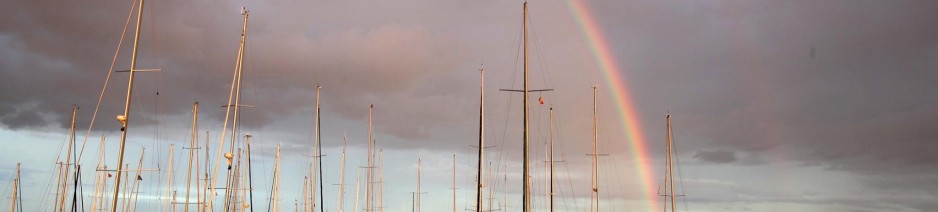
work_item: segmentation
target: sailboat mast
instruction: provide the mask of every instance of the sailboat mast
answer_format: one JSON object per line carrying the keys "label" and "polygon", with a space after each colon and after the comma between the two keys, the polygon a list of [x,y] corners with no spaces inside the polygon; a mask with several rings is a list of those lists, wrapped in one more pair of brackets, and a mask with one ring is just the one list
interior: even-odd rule
{"label": "sailboat mast", "polygon": [[279,199],[280,179],[280,156],[281,146],[279,143],[277,146],[275,165],[274,181],[273,186],[270,203],[272,212],[276,212],[281,210],[278,203]]}
{"label": "sailboat mast", "polygon": [[13,188],[11,201],[10,212],[15,212],[16,210],[16,206],[17,194],[20,181],[20,164],[22,163],[17,163],[16,170],[16,176],[14,179],[13,184]]}
{"label": "sailboat mast", "polygon": [[[198,106],[199,103],[197,101],[193,103],[193,115],[192,122],[191,137],[189,149],[189,157],[187,175],[186,180],[186,184],[187,188],[186,189],[184,211],[189,212],[188,208],[190,203],[189,199],[190,195],[191,187],[191,182],[193,159],[193,155],[196,148],[198,132],[197,128]],[[198,178],[198,173],[196,173],[196,178]]]}
{"label": "sailboat mast", "polygon": [[76,116],[78,107],[73,105],[71,118],[69,130],[69,142],[66,154],[66,161],[64,165],[65,170],[62,175],[63,175],[61,187],[62,194],[60,198],[60,204],[59,210],[64,212],[66,197],[68,193],[67,188],[69,172],[74,142],[75,140]]}
{"label": "sailboat mast", "polygon": [[504,167],[503,165],[503,170],[505,170],[503,174],[503,180],[504,194],[503,199],[504,203],[504,207],[507,211],[508,201],[507,197],[508,193],[507,174],[507,165],[505,165]]}
{"label": "sailboat mast", "polygon": [[[237,131],[237,120],[240,102],[240,89],[242,69],[242,63],[245,47],[247,23],[249,15],[249,11],[242,7],[243,24],[239,48],[236,63],[236,72],[232,84],[232,89],[230,92],[226,113],[226,117],[223,124],[223,129],[219,143],[217,157],[212,177],[211,178],[212,182],[208,192],[212,192],[216,189],[218,174],[218,166],[220,165],[225,139],[228,122],[228,111],[234,110],[232,133],[232,143],[229,154],[234,151],[234,140],[237,139],[235,135]],[[206,195],[208,200],[206,206],[206,210],[211,210],[214,199],[213,196]],[[229,191],[226,187],[225,206],[227,209],[227,200]],[[231,102],[233,96],[236,100],[232,106]],[[232,96],[232,92],[238,93]],[[230,171],[230,162],[228,171]],[[227,181],[226,184],[230,184]]]}
{"label": "sailboat mast", "polygon": [[[205,158],[204,164],[206,172],[204,173],[204,193],[200,199],[201,201],[201,205],[197,211],[197,212],[208,211],[210,204],[206,204],[209,200],[210,196],[214,196],[216,192],[213,190],[209,190],[209,180],[211,180],[208,175],[208,166],[210,162],[209,158],[210,146],[209,147],[210,137],[209,132],[207,129],[205,132]],[[202,191],[203,187],[200,187]]]}
{"label": "sailboat mast", "polygon": [[528,2],[524,1],[524,11],[522,20],[524,45],[524,92],[524,101],[524,134],[523,155],[524,159],[523,160],[524,172],[522,177],[524,182],[522,196],[523,201],[522,212],[528,212],[531,199],[529,193],[531,189],[530,187],[531,181],[528,177],[531,173],[528,173],[528,141],[530,138],[528,130],[528,53]]}
{"label": "sailboat mast", "polygon": [[125,107],[122,115],[118,116],[117,119],[122,123],[121,132],[122,130],[117,164],[117,176],[115,180],[115,187],[112,206],[112,212],[116,212],[119,193],[120,191],[121,173],[127,135],[130,109],[133,89],[136,64],[136,60],[138,53],[139,40],[142,20],[142,14],[144,6],[144,0],[140,0],[137,17],[137,20],[134,38],[134,42],[131,61]]}
{"label": "sailboat mast", "polygon": [[550,212],[554,212],[554,195],[555,197],[554,188],[554,176],[555,172],[554,165],[555,160],[554,157],[554,142],[553,138],[554,132],[554,112],[552,106],[549,110],[549,117],[550,121],[549,125],[549,135],[550,133],[549,140],[550,144],[549,149],[549,154],[550,160],[549,158],[550,170],[550,181],[549,185],[550,189],[549,193],[550,201]]}
{"label": "sailboat mast", "polygon": [[346,154],[347,142],[348,140],[347,135],[345,135],[343,141],[342,158],[340,166],[341,168],[340,173],[339,188],[337,200],[337,212],[342,212],[343,210],[344,203],[345,183],[344,178],[345,180],[345,171],[346,167],[345,166]]}
{"label": "sailboat mast", "polygon": [[[102,206],[105,199],[98,197],[99,191],[102,192],[106,187],[107,173],[102,174],[96,174],[95,185],[92,197],[92,204],[91,211],[95,211],[99,205],[100,201]],[[98,165],[95,167],[98,169],[105,169],[107,168],[102,166],[104,159],[104,144],[105,138],[103,134],[102,136],[99,149],[99,158]]]}
{"label": "sailboat mast", "polygon": [[[129,198],[127,193],[129,192],[125,191],[121,193],[122,197],[121,203],[121,207],[123,208],[129,203],[127,202]],[[125,178],[129,178],[130,168],[129,169],[129,164],[125,164],[123,165],[125,170],[123,174]],[[128,187],[129,187],[129,183],[128,182],[132,180],[127,180],[126,182],[125,180],[123,186]],[[121,175],[121,173],[117,173],[117,175]],[[123,210],[126,211],[126,209]]]}
{"label": "sailboat mast", "polygon": [[597,94],[597,86],[592,86],[593,92],[593,132],[592,165],[592,180],[591,178],[592,185],[591,206],[591,212],[595,206],[595,212],[599,212],[599,201],[598,174],[598,163],[597,159],[598,155],[597,150],[598,135],[597,130]]}
{"label": "sailboat mast", "polygon": [[309,180],[308,181],[308,176],[304,176],[302,197],[303,199],[302,203],[304,211],[304,212],[308,212],[309,211],[308,204],[309,206],[308,199],[309,201],[308,196],[309,190],[307,186],[308,186]]}
{"label": "sailboat mast", "polygon": [[[239,123],[241,104],[240,100],[243,80],[243,58],[245,53],[246,43],[246,26],[248,14],[247,10],[242,8],[242,13],[245,19],[244,24],[245,28],[243,28],[237,62],[237,70],[234,99],[234,104],[226,106],[229,107],[233,107],[232,128],[230,137],[232,140],[232,145],[230,145],[230,152],[234,153],[236,144],[237,135],[239,131]],[[240,148],[238,148],[238,164],[235,172],[230,174],[227,180],[230,181],[237,179],[233,182],[228,184],[232,187],[242,188],[235,184],[240,181],[241,164],[240,160],[242,156],[241,154]],[[238,197],[237,190],[232,191],[230,188],[226,188],[226,191],[232,195],[226,195],[226,208],[230,202],[231,203],[236,202]],[[235,201],[227,200],[232,196],[236,198]]]}
{"label": "sailboat mast", "polygon": [[[314,162],[310,161],[307,168],[308,168],[308,172],[306,177],[304,177],[304,188],[303,186],[304,191],[303,202],[304,212],[311,212],[313,211],[312,204],[313,206],[312,199],[313,201],[312,194],[313,191],[311,183],[313,182],[311,178],[313,175],[313,163]],[[315,151],[310,151],[314,154],[315,154]]]}
{"label": "sailboat mast", "polygon": [[59,208],[59,196],[61,191],[62,177],[63,171],[62,166],[63,162],[59,160],[56,164],[56,171],[57,169],[56,176],[56,186],[52,189],[55,191],[55,195],[52,200],[53,204],[53,212],[58,211],[59,211],[58,206]]}
{"label": "sailboat mast", "polygon": [[484,179],[483,175],[484,169],[484,151],[485,147],[484,138],[484,68],[480,68],[480,109],[479,118],[480,122],[479,127],[478,166],[477,185],[476,208],[476,212],[482,212],[483,204],[483,196]]}
{"label": "sailboat mast", "polygon": [[523,105],[524,109],[523,116],[523,169],[523,203],[522,212],[528,212],[530,199],[529,195],[530,189],[530,181],[528,177],[529,175],[529,158],[528,154],[529,144],[529,122],[528,118],[529,114],[528,95],[529,92],[528,79],[529,66],[528,61],[528,30],[527,1],[525,1],[523,5],[523,49],[523,59],[524,63],[523,70]]}
{"label": "sailboat mast", "polygon": [[420,203],[421,185],[421,159],[418,158],[417,175],[417,184],[416,203],[416,212],[420,212],[420,208],[421,201]]}
{"label": "sailboat mast", "polygon": [[142,169],[145,152],[145,146],[141,151],[141,156],[138,161],[136,172],[136,178],[133,183],[131,189],[129,196],[127,199],[126,207],[126,211],[136,211],[131,209],[136,207],[137,200],[139,196],[137,191],[139,190],[139,186],[142,180]]}
{"label": "sailboat mast", "polygon": [[379,148],[378,167],[378,177],[379,175],[378,183],[379,187],[378,188],[378,206],[377,211],[382,212],[383,212],[384,205],[383,198],[383,187],[384,183],[383,178],[383,148]]}
{"label": "sailboat mast", "polygon": [[[322,163],[321,156],[322,158],[321,149],[321,134],[320,127],[321,129],[320,102],[320,91],[322,87],[321,85],[317,84],[316,91],[316,116],[314,133],[315,139],[316,150],[314,159],[317,161],[318,173],[314,174],[313,179],[315,181],[318,175],[322,175]],[[323,183],[323,176],[318,176],[319,180],[320,204],[320,211],[324,212],[324,197],[323,192],[324,188],[322,187]],[[314,185],[314,193],[316,189]],[[313,200],[315,202],[315,194]],[[314,205],[314,211],[315,209],[315,203]]]}
{"label": "sailboat mast", "polygon": [[253,212],[253,184],[252,177],[253,175],[252,170],[250,140],[251,142],[252,135],[248,134],[246,136],[245,134],[246,142],[246,154],[248,165],[247,163],[248,169],[248,183],[249,201],[248,206],[249,204],[249,211]]}
{"label": "sailboat mast", "polygon": [[164,202],[163,212],[168,211],[168,209],[170,205],[170,193],[171,183],[172,173],[173,167],[172,169],[173,162],[174,144],[170,144],[170,150],[169,161],[167,169],[166,186],[166,198]]}
{"label": "sailboat mast", "polygon": [[[173,190],[172,197],[171,202],[172,200],[172,204],[176,204],[177,191],[175,190]],[[176,211],[176,207],[177,206],[173,205],[170,212],[174,212]]]}
{"label": "sailboat mast", "polygon": [[353,209],[355,210],[352,212],[359,212],[359,198],[361,174],[361,167],[357,168],[356,181],[356,189],[355,193],[354,204]]}
{"label": "sailboat mast", "polygon": [[666,196],[670,198],[671,206],[671,211],[675,211],[675,198],[673,176],[673,169],[672,150],[673,152],[672,144],[673,146],[672,139],[672,135],[671,126],[670,115],[669,112],[666,116],[667,122],[667,160],[668,176],[668,180],[665,185],[670,188],[670,195]]}
{"label": "sailboat mast", "polygon": [[367,169],[366,190],[366,204],[365,211],[373,211],[373,194],[374,190],[373,187],[374,175],[373,171],[374,167],[374,142],[372,136],[372,120],[373,104],[369,106],[368,136],[368,143],[367,162],[368,164],[366,168]]}

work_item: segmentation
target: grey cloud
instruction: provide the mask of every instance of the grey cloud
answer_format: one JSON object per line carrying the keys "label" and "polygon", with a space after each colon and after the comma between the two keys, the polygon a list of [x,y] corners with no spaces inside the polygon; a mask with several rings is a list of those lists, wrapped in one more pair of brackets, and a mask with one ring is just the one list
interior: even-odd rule
{"label": "grey cloud", "polygon": [[[321,27],[317,24],[332,23],[336,18],[315,18],[313,23],[306,22],[313,14],[288,8],[276,18],[270,16],[271,8],[259,5],[249,24],[244,104],[260,106],[251,125],[265,126],[278,116],[313,106],[315,83],[323,83],[323,111],[341,114],[340,118],[364,120],[367,105],[374,103],[386,111],[395,111],[394,117],[375,120],[378,129],[399,137],[413,139],[427,139],[429,129],[456,118],[438,109],[445,108],[441,104],[461,100],[447,95],[426,95],[417,88],[437,87],[434,82],[426,80],[454,70],[457,64],[465,54],[462,47],[447,34],[429,30],[421,24],[404,25],[380,21],[367,25],[337,28]],[[87,15],[88,10],[79,9],[92,4],[44,4],[38,0],[13,4],[0,30],[0,61],[4,61],[0,73],[4,79],[0,116],[4,125],[12,128],[35,127],[54,123],[63,127],[67,119],[57,108],[63,105],[77,104],[82,106],[80,120],[88,120],[96,98],[126,13],[113,11],[128,11],[130,4],[106,4],[100,10],[111,11]],[[173,2],[151,2],[146,6],[159,14],[145,15],[139,68],[163,68],[163,74],[139,74],[135,84],[134,122],[144,126],[154,124],[153,116],[185,117],[192,101],[197,99],[203,103],[203,112],[209,120],[220,121],[225,111],[214,108],[227,100],[241,21],[234,4],[196,4],[181,8]],[[122,110],[126,75],[114,74],[109,83],[98,122],[99,129],[112,129],[116,124],[110,118]],[[126,69],[132,30],[125,39],[116,69]],[[51,120],[35,119],[34,113],[50,114]],[[417,115],[430,111],[440,111],[433,115]],[[314,27],[314,33],[307,33],[306,27]],[[11,108],[27,108],[25,113]]]}
{"label": "grey cloud", "polygon": [[721,150],[702,150],[695,153],[693,157],[697,159],[705,162],[718,163],[729,163],[733,162],[737,160],[735,153],[731,151]]}

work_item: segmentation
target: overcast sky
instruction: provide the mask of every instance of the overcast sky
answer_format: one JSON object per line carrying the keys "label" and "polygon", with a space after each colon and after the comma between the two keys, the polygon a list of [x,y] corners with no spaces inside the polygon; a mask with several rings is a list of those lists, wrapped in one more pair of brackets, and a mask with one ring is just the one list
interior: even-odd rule
{"label": "overcast sky", "polygon": [[[600,150],[611,155],[600,159],[600,179],[604,211],[651,211],[660,208],[642,189],[663,187],[665,114],[671,113],[681,181],[679,207],[694,211],[938,211],[938,71],[938,1],[636,1],[531,1],[531,88],[554,88],[552,93],[534,94],[532,112],[535,209],[544,209],[544,145],[548,138],[548,108],[555,108],[557,151],[565,162],[558,164],[558,211],[585,211],[589,201],[592,98],[590,86],[599,86]],[[162,68],[160,73],[137,73],[125,163],[134,168],[145,146],[144,168],[160,167],[163,171],[144,174],[139,210],[156,211],[161,209],[171,143],[174,147],[174,187],[184,192],[189,140],[192,102],[200,101],[200,138],[207,131],[214,161],[221,130],[229,91],[242,27],[241,6],[250,10],[242,103],[256,107],[243,109],[242,132],[254,135],[255,207],[266,208],[277,143],[283,145],[282,206],[291,210],[305,174],[312,140],[316,84],[321,84],[326,209],[334,211],[343,136],[348,135],[346,210],[352,210],[357,167],[364,165],[369,105],[374,104],[375,137],[384,152],[385,204],[388,210],[411,210],[411,193],[417,190],[417,159],[422,159],[423,210],[440,211],[452,209],[452,157],[456,154],[457,208],[471,208],[478,132],[479,68],[485,66],[486,122],[487,154],[492,167],[495,209],[501,208],[507,186],[507,211],[521,211],[521,96],[497,90],[521,87],[521,0],[405,0],[349,1],[295,0],[267,1],[200,1],[164,0],[146,2],[137,68]],[[78,146],[88,141],[82,158],[85,201],[90,201],[93,181],[101,137],[106,137],[105,160],[113,168],[121,132],[114,116],[123,112],[128,74],[115,73],[104,83],[116,49],[115,71],[129,69],[134,22],[118,47],[133,1],[95,1],[5,0],[0,8],[0,166],[1,197],[8,198],[17,161],[23,163],[26,211],[49,211],[56,159],[67,139],[71,106],[78,105]],[[610,89],[570,5],[583,3],[591,13],[617,64],[623,85],[632,97],[639,128],[646,138],[648,157],[635,156]],[[103,86],[105,91],[93,130],[85,136]],[[638,180],[643,171],[651,172],[652,186]],[[636,163],[646,164],[651,170],[639,170]]]}

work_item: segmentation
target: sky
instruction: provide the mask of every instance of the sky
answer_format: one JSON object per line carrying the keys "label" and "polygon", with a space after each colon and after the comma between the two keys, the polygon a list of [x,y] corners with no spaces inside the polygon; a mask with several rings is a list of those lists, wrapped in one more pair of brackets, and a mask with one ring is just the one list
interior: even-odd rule
{"label": "sky", "polygon": [[[656,211],[662,207],[657,190],[664,186],[666,113],[672,117],[680,211],[938,211],[938,100],[938,28],[938,3],[931,1],[806,1],[599,1],[564,0],[529,2],[529,76],[532,89],[555,89],[531,96],[533,207],[537,211],[545,210],[545,144],[554,136],[557,157],[557,211],[589,211],[593,86],[597,86],[599,153],[610,155],[598,159],[601,206],[604,211]],[[385,210],[410,211],[420,159],[422,210],[452,211],[454,163],[456,208],[472,208],[479,126],[480,67],[485,69],[486,163],[493,210],[521,211],[522,157],[522,95],[498,89],[522,89],[522,0],[434,1],[417,0],[375,1],[288,0],[146,1],[140,36],[137,68],[162,68],[161,72],[136,73],[125,159],[129,166],[161,169],[143,174],[138,210],[159,211],[165,202],[171,148],[173,152],[171,190],[184,191],[190,139],[193,102],[199,101],[199,144],[208,141],[214,163],[225,117],[224,109],[233,77],[242,27],[241,7],[250,10],[244,60],[242,104],[254,106],[242,109],[240,136],[251,133],[256,208],[267,207],[277,144],[282,146],[280,205],[289,211],[300,196],[312,149],[317,83],[321,89],[323,189],[325,210],[336,210],[343,138],[348,137],[345,210],[351,211],[358,166],[365,166],[369,105],[374,105],[373,130],[384,159]],[[16,163],[22,163],[24,211],[50,211],[57,161],[64,160],[72,106],[78,106],[76,147],[85,146],[80,165],[97,167],[102,137],[105,141],[103,162],[115,166],[121,126],[113,117],[123,112],[129,75],[109,70],[129,70],[134,31],[133,1],[4,1],[0,11],[0,144],[0,198],[9,199]],[[81,172],[86,206],[91,201],[95,174],[87,168]],[[555,109],[554,134],[550,134],[549,108]],[[102,98],[93,127],[88,131],[100,94]]]}

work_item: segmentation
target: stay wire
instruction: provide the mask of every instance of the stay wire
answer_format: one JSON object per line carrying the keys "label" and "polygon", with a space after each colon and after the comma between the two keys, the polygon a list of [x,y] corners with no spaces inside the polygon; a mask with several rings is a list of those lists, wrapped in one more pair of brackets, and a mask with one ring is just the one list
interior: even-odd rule
{"label": "stay wire", "polygon": [[100,92],[98,98],[94,111],[93,111],[91,120],[85,135],[81,150],[79,153],[78,162],[82,159],[83,153],[89,137],[94,125],[99,108],[103,99],[104,94],[105,94],[110,77],[113,72],[113,69],[116,63],[120,50],[128,28],[137,0],[131,0],[132,4],[127,17],[116,49],[106,75],[104,83]]}

